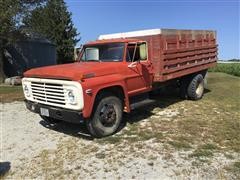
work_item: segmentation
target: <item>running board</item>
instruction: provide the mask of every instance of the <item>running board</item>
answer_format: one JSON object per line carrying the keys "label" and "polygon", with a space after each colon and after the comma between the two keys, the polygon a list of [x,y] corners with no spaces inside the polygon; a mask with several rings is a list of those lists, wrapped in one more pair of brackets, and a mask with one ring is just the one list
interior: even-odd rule
{"label": "running board", "polygon": [[155,101],[156,103],[156,100],[148,99],[144,99],[144,100],[132,103],[131,105],[130,103],[130,109],[133,110],[143,106],[149,105],[154,103]]}

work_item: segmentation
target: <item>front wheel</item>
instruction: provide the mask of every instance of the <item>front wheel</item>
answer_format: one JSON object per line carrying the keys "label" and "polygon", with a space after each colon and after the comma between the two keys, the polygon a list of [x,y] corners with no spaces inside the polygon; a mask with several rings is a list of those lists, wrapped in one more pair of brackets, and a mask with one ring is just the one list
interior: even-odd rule
{"label": "front wheel", "polygon": [[120,124],[122,119],[123,109],[122,101],[117,97],[115,96],[108,96],[106,97],[101,98],[96,102],[96,106],[94,108],[94,113],[92,117],[87,123],[87,125],[88,129],[92,136],[100,138],[101,137],[109,136],[110,135],[116,132],[119,127]]}

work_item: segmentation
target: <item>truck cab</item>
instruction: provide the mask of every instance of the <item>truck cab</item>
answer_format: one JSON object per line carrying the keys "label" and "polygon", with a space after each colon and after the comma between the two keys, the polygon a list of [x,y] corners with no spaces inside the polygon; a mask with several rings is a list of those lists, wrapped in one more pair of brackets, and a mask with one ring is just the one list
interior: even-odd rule
{"label": "truck cab", "polygon": [[153,77],[152,64],[148,57],[148,51],[147,42],[142,40],[134,39],[116,39],[114,40],[101,40],[92,42],[85,45],[79,57],[79,62],[98,62],[94,65],[99,66],[97,65],[101,64],[105,66],[111,65],[113,69],[109,68],[106,73],[114,74],[116,73],[121,76],[124,81],[128,95],[133,95],[142,92],[150,90],[152,85]]}
{"label": "truck cab", "polygon": [[[153,76],[152,65],[148,58],[148,49],[146,41],[135,39],[116,39],[114,40],[100,40],[88,43],[84,45],[79,55],[78,62],[70,64],[51,66],[33,69],[25,72],[23,80],[23,86],[26,99],[27,108],[34,112],[39,113],[42,118],[49,122],[54,122],[60,120],[78,123],[87,120],[89,129],[92,135],[99,137],[109,135],[116,131],[121,121],[123,111],[130,112],[131,108],[129,102],[129,97],[146,92],[150,91],[152,87]],[[89,123],[90,119],[95,119],[94,123]],[[100,131],[95,132],[99,126]],[[107,104],[100,103],[107,101]],[[100,117],[102,121],[98,122]],[[99,103],[101,107],[98,109]],[[93,113],[97,111],[101,112]]]}

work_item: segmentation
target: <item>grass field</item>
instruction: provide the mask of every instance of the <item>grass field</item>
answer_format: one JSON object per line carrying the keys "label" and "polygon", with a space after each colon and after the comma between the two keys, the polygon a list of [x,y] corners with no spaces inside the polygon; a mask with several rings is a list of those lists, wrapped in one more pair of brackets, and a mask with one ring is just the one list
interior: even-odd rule
{"label": "grass field", "polygon": [[18,101],[22,101],[24,98],[22,87],[23,86],[0,86],[0,101],[5,103],[7,102]]}
{"label": "grass field", "polygon": [[209,72],[221,72],[236,76],[240,77],[240,63],[218,63],[216,67],[209,69]]}

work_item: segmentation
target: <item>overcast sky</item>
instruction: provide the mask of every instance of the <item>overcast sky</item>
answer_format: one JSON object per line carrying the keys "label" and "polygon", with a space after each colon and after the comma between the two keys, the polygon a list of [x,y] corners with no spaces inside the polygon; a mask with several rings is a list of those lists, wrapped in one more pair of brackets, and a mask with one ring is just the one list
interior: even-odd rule
{"label": "overcast sky", "polygon": [[97,38],[101,34],[138,30],[159,28],[192,29],[208,29],[217,31],[217,35],[219,47],[219,59],[225,59],[240,58],[240,31],[240,24],[239,13],[240,9],[239,4],[239,0],[195,0],[197,1],[189,0],[148,0],[118,0],[114,1],[108,0],[66,0],[68,8],[72,13],[73,21],[78,30],[81,34],[81,40],[78,45]]}

